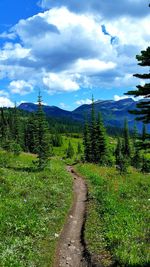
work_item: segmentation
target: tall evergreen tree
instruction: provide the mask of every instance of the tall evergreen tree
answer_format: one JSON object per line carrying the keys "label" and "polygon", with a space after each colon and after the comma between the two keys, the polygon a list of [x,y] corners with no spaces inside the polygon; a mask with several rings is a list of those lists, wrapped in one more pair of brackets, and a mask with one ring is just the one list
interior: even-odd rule
{"label": "tall evergreen tree", "polygon": [[142,134],[142,138],[141,136],[143,143],[147,138],[146,125],[144,124],[143,123]]}
{"label": "tall evergreen tree", "polygon": [[[145,123],[149,123],[150,121],[150,84],[149,82],[142,85],[137,85],[137,90],[129,91],[125,94],[130,95],[132,95],[136,97],[141,96],[146,99],[137,104],[137,110],[134,110],[130,112],[137,115],[139,115],[137,118],[137,119],[142,121]],[[137,59],[139,63],[137,64],[143,67],[150,67],[150,47],[149,47],[145,50],[141,51],[141,54],[136,56],[136,60]],[[132,76],[145,80],[150,79],[150,71],[149,73],[143,74],[135,74]]]}
{"label": "tall evergreen tree", "polygon": [[119,168],[120,173],[124,173],[127,172],[128,163],[127,158],[123,155],[124,145],[124,143],[123,145],[120,138],[118,138],[117,144],[115,152],[116,162],[116,166],[118,170]]}
{"label": "tall evergreen tree", "polygon": [[0,126],[0,130],[1,140],[1,144],[2,148],[3,148],[8,151],[11,151],[12,135],[12,131],[10,126],[9,115],[9,110],[2,108],[1,107]]}
{"label": "tall evergreen tree", "polygon": [[97,121],[96,119],[94,102],[93,96],[92,98],[92,102],[91,117],[90,126],[87,121],[85,122],[84,131],[83,141],[84,147],[84,155],[85,159],[87,162],[102,163],[106,163],[107,153],[107,142],[106,133],[101,116],[99,113]]}
{"label": "tall evergreen tree", "polygon": [[96,163],[97,161],[97,126],[96,121],[95,110],[94,99],[92,95],[92,103],[91,118],[91,127],[90,131],[91,145],[91,161]]}
{"label": "tall evergreen tree", "polygon": [[137,126],[135,121],[134,123],[133,130],[131,138],[132,138],[132,148],[133,154],[135,152],[136,148],[138,145],[138,138],[139,138]]}
{"label": "tall evergreen tree", "polygon": [[88,123],[87,120],[85,122],[83,136],[84,153],[84,155],[85,161],[90,162],[91,162],[91,143],[90,128]]}
{"label": "tall evergreen tree", "polygon": [[38,133],[37,128],[38,128],[36,115],[35,113],[31,113],[29,116],[26,127],[25,128],[25,146],[27,151],[32,153],[36,153],[36,152],[38,145]]}
{"label": "tall evergreen tree", "polygon": [[136,142],[136,141],[138,138],[138,131],[137,126],[135,121],[134,123],[133,132],[132,137],[134,142]]}
{"label": "tall evergreen tree", "polygon": [[0,134],[1,146],[3,143],[6,135],[6,131],[7,123],[6,118],[4,114],[4,109],[2,108],[0,108]]}
{"label": "tall evergreen tree", "polygon": [[130,140],[129,134],[128,125],[127,119],[125,119],[124,123],[124,127],[123,138],[124,136],[123,141],[123,152],[125,156],[129,159],[131,155]]}
{"label": "tall evergreen tree", "polygon": [[78,142],[77,150],[77,154],[81,154],[82,152],[81,144],[82,143]]}
{"label": "tall evergreen tree", "polygon": [[104,161],[105,158],[106,160],[107,152],[107,144],[106,131],[104,127],[104,124],[103,123],[101,114],[99,112],[98,117],[97,124],[96,141],[97,141],[96,146],[96,160],[97,164],[99,161],[99,163]]}
{"label": "tall evergreen tree", "polygon": [[66,155],[67,158],[72,158],[74,154],[74,150],[72,145],[70,141],[69,139],[69,141]]}
{"label": "tall evergreen tree", "polygon": [[38,109],[36,113],[37,129],[36,128],[37,134],[37,143],[36,152],[38,156],[38,160],[37,162],[40,169],[44,168],[48,161],[50,154],[50,138],[48,126],[48,123],[46,119],[45,115],[43,111],[42,105],[42,101],[40,93],[39,92],[38,101]]}
{"label": "tall evergreen tree", "polygon": [[120,137],[119,139],[118,137],[117,144],[115,151],[116,164],[119,165],[120,159],[122,156],[122,145]]}
{"label": "tall evergreen tree", "polygon": [[9,112],[9,126],[12,133],[12,139],[14,144],[20,145],[21,148],[22,146],[23,148],[24,144],[23,132],[21,119],[19,114],[19,110],[17,108],[16,103],[15,106],[12,111],[13,112]]}

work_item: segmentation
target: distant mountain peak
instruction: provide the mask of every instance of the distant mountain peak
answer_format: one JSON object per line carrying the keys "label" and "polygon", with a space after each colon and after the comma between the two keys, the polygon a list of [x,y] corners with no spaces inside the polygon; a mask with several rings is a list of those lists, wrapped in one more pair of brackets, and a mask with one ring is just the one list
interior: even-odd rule
{"label": "distant mountain peak", "polygon": [[[134,110],[136,107],[136,103],[138,103],[131,98],[127,98],[125,99],[121,99],[117,101],[113,100],[97,100],[95,103],[95,111],[97,115],[99,112],[102,114],[105,125],[122,128],[124,124],[124,119],[127,118],[129,123],[129,129],[133,129],[134,122],[136,117],[128,112],[130,110]],[[51,106],[43,105],[43,109],[47,116],[49,116],[55,118],[65,118],[75,120],[84,123],[85,117],[85,116],[90,119],[91,117],[91,104],[84,104],[72,111],[67,111],[55,106]],[[31,103],[22,103],[18,108],[29,112],[33,112],[37,110],[37,104]],[[140,131],[142,127],[142,122],[137,122],[137,126]]]}

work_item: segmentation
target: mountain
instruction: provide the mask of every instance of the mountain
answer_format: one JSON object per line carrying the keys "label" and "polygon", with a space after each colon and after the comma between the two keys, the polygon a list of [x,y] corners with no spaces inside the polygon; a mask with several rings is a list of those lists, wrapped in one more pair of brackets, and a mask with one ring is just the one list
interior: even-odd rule
{"label": "mountain", "polygon": [[[106,126],[122,128],[124,124],[124,119],[127,118],[129,123],[129,128],[131,129],[133,128],[135,116],[129,113],[128,111],[136,108],[136,103],[133,99],[129,98],[117,101],[111,100],[104,100],[106,101],[100,100],[95,102],[95,109],[96,113],[101,112],[104,122]],[[65,118],[82,122],[83,123],[86,116],[89,120],[90,118],[92,104],[86,104],[82,105],[73,111],[67,111],[54,106],[47,106],[43,105],[43,109],[47,116],[49,116],[55,118]],[[22,103],[18,108],[26,111],[33,112],[37,110],[37,104],[29,103]],[[141,122],[137,122],[137,126],[139,131],[141,131],[142,127],[142,123]],[[148,127],[150,131],[150,124]]]}
{"label": "mountain", "polygon": [[[47,116],[56,117],[60,117],[58,118],[65,117],[69,117],[70,119],[70,112],[59,108],[55,106],[51,106],[43,105],[43,109]],[[37,111],[38,105],[33,103],[23,103],[21,104],[20,104],[18,108],[22,110],[30,112],[34,112]]]}

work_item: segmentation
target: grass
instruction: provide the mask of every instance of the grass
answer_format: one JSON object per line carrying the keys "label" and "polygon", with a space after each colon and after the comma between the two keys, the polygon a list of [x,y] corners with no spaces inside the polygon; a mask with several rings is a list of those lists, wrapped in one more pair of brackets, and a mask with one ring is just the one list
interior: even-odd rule
{"label": "grass", "polygon": [[[62,138],[63,142],[61,147],[53,147],[53,151],[54,155],[62,158],[65,159],[66,164],[72,164],[77,161],[81,159],[82,153],[79,155],[78,154],[78,143],[80,143],[81,147],[81,149],[83,153],[83,140],[80,136],[80,138],[71,137],[63,135],[62,134]],[[72,145],[74,150],[74,154],[72,158],[71,159],[67,159],[66,156],[66,151],[68,147],[69,141],[70,141]]]}
{"label": "grass", "polygon": [[34,168],[28,166],[32,166],[33,155],[25,154],[15,157],[8,153],[0,152],[0,159],[0,185],[1,183],[0,192],[1,199],[0,210],[0,267],[22,267],[26,266],[31,267],[37,266],[41,267],[51,267],[53,262],[55,249],[59,234],[63,226],[65,219],[67,213],[72,201],[72,180],[70,175],[66,172],[64,163],[58,159],[54,160],[51,160],[47,169],[38,173]]}
{"label": "grass", "polygon": [[97,261],[102,262],[104,266],[108,266],[115,261],[118,266],[149,266],[150,262],[149,243],[148,244],[149,227],[148,223],[150,219],[148,213],[150,201],[149,197],[150,189],[150,182],[149,181],[150,175],[146,175],[139,173],[132,169],[130,169],[129,173],[123,176],[119,175],[115,168],[101,167],[91,164],[77,165],[77,171],[86,177],[89,190],[89,200],[86,225],[85,226],[85,237],[88,249],[97,259]]}

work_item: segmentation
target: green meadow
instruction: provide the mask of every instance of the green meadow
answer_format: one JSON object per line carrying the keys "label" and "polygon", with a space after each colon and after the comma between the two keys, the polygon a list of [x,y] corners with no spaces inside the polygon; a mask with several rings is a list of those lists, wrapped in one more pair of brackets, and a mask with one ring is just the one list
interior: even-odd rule
{"label": "green meadow", "polygon": [[[80,136],[62,135],[62,145],[59,147],[53,147],[53,155],[49,162],[48,166],[42,171],[38,171],[33,162],[37,156],[27,153],[21,153],[18,157],[11,153],[2,151],[0,153],[0,194],[1,198],[0,211],[0,266],[3,267],[39,267],[51,267],[53,264],[56,246],[60,232],[64,224],[67,214],[72,202],[72,179],[66,170],[66,164],[71,164],[79,162],[83,154],[83,142]],[[94,164],[78,163],[75,167],[78,173],[85,177],[88,188],[88,193],[87,210],[84,235],[87,248],[95,262],[102,263],[104,267],[107,267],[113,264],[116,266],[128,266],[132,267],[137,266],[149,266],[150,258],[148,241],[149,227],[149,214],[148,212],[150,203],[149,174],[143,174],[130,167],[127,173],[120,175],[118,171],[113,167],[102,167]],[[113,152],[116,145],[116,139],[109,137],[109,150],[112,157],[113,164],[114,160]],[[74,150],[74,156],[70,159],[66,158],[66,151],[70,140]],[[81,143],[81,153],[78,155],[78,143]]]}
{"label": "green meadow", "polygon": [[41,267],[48,266],[52,266],[57,241],[65,220],[67,213],[72,202],[72,180],[70,176],[66,171],[63,162],[57,159],[52,159],[46,169],[43,171],[38,172],[35,168],[32,162],[35,158],[33,155],[24,153],[17,157],[15,157],[10,153],[1,152],[0,161],[0,194],[1,198],[0,211],[0,267],[21,267],[26,266],[30,267],[37,266]]}
{"label": "green meadow", "polygon": [[97,262],[102,262],[104,266],[109,266],[115,262],[115,266],[149,266],[150,261],[149,244],[149,224],[150,192],[149,182],[150,176],[149,174],[142,174],[137,172],[133,169],[129,169],[127,174],[121,176],[114,168],[106,167],[100,167],[93,164],[81,164],[76,167],[77,171],[85,177],[89,189],[87,215],[85,227],[85,239],[88,249]]}

